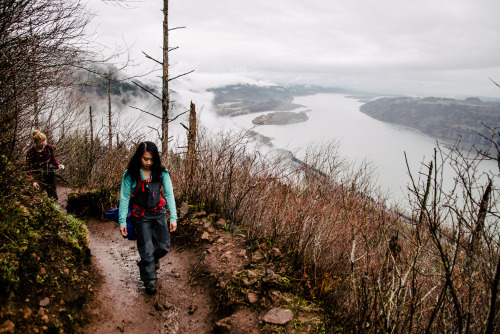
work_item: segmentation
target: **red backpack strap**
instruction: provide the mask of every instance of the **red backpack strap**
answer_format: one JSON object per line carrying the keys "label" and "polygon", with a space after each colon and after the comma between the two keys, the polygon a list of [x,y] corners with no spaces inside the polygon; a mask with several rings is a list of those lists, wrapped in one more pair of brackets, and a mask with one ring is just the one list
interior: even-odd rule
{"label": "red backpack strap", "polygon": [[150,181],[149,179],[145,180],[142,180],[142,179],[138,181],[137,182],[133,192],[131,196],[131,198],[135,196],[139,191],[144,191],[144,183],[149,183]]}
{"label": "red backpack strap", "polygon": [[140,179],[139,181],[137,181],[134,189],[131,195],[131,199],[132,198],[139,192],[142,183]]}

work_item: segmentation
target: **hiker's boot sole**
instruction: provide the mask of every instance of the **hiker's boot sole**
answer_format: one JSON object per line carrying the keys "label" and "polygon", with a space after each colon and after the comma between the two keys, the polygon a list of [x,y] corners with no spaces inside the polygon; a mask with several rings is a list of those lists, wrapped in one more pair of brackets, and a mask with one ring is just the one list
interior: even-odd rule
{"label": "hiker's boot sole", "polygon": [[155,287],[153,286],[146,286],[145,289],[146,294],[151,295],[157,294],[156,293],[157,291]]}

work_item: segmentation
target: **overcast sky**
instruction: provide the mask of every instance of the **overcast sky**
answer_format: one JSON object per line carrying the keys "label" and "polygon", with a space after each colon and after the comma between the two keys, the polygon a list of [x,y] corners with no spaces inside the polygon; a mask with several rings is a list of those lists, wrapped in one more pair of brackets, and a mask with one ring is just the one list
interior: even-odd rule
{"label": "overcast sky", "polygon": [[[433,96],[483,96],[500,97],[500,90],[488,78],[500,82],[500,0],[379,0],[353,0],[349,1],[327,0],[169,0],[169,24],[171,28],[184,26],[187,28],[170,31],[169,46],[180,48],[170,53],[170,77],[192,70],[197,71],[186,78],[190,83],[205,87],[241,82],[304,83],[326,85],[373,92]],[[154,64],[143,56],[142,51],[161,60],[163,4],[160,0],[135,1],[129,10],[107,4],[100,0],[88,0],[89,7],[96,15],[90,28],[98,33],[97,40],[112,49],[125,43],[132,48],[132,59],[137,67],[133,71],[145,71]]]}

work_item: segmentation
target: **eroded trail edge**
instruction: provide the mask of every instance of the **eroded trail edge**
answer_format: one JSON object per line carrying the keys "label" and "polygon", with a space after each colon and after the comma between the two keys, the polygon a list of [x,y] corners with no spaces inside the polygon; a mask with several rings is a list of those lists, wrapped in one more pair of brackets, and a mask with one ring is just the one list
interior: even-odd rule
{"label": "eroded trail edge", "polygon": [[[135,242],[123,239],[116,223],[93,219],[88,221],[89,233],[89,243],[96,275],[99,279],[94,286],[95,300],[90,304],[91,320],[80,332],[87,333],[212,333],[220,307],[214,300],[214,290],[220,281],[226,279],[249,263],[245,248],[245,239],[243,235],[234,235],[223,231],[221,226],[214,228],[210,219],[204,218],[204,212],[196,217],[178,225],[180,229],[172,234],[172,243],[170,251],[160,262],[160,268],[157,272],[157,294],[153,296],[146,295],[140,279],[137,263],[140,259]],[[200,236],[194,239],[195,231]]]}

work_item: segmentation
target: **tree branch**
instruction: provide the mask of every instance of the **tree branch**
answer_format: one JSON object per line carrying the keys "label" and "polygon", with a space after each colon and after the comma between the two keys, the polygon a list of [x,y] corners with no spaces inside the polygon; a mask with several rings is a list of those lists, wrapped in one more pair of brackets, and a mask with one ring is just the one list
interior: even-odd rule
{"label": "tree branch", "polygon": [[140,110],[142,112],[146,113],[159,119],[160,119],[162,118],[149,112],[139,108],[132,106],[128,106],[134,109]]}
{"label": "tree branch", "polygon": [[193,69],[192,71],[184,73],[175,77],[167,79],[169,80],[167,81],[170,81],[176,79],[180,77],[191,73],[195,71]]}
{"label": "tree branch", "polygon": [[156,95],[155,94],[144,87],[143,87],[136,82],[134,81],[132,81],[132,83],[139,87],[150,94],[154,97],[161,101],[162,101],[162,99]]}
{"label": "tree branch", "polygon": [[159,61],[155,59],[151,56],[150,56],[144,52],[142,52],[145,56],[147,58],[154,61],[155,62],[161,65],[163,65],[162,62]]}
{"label": "tree branch", "polygon": [[493,79],[489,78],[491,82],[492,81],[496,86],[500,87],[500,84],[496,83]]}
{"label": "tree branch", "polygon": [[178,115],[172,119],[167,120],[170,122],[171,122],[175,120],[182,115],[188,112],[190,110],[186,111]]}
{"label": "tree branch", "polygon": [[186,28],[184,25],[183,27],[179,27],[169,28],[168,31],[170,31],[178,29],[182,29]]}

